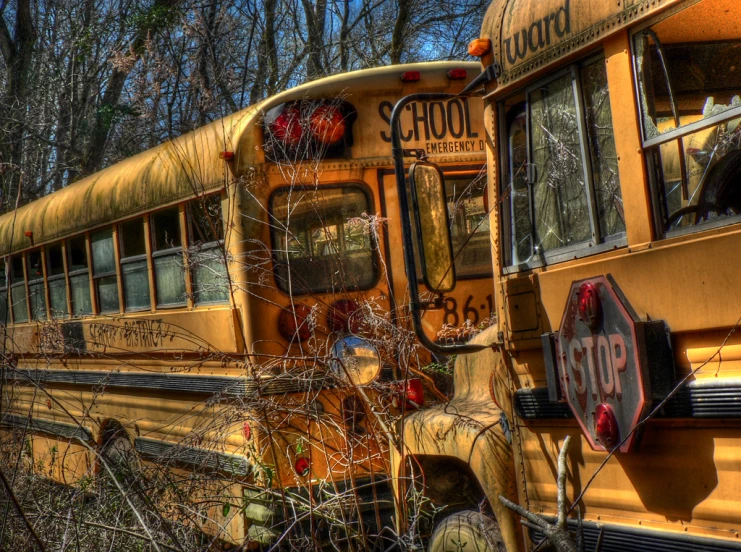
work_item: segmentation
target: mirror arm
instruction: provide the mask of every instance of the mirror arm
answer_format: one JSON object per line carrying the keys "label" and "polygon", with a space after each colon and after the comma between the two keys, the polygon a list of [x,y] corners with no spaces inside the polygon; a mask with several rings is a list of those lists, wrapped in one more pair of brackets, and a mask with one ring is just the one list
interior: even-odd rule
{"label": "mirror arm", "polygon": [[391,115],[390,121],[392,144],[392,151],[401,217],[404,262],[405,270],[409,284],[409,292],[410,298],[409,305],[416,337],[424,347],[436,354],[465,354],[477,352],[489,348],[488,346],[468,344],[444,346],[434,342],[427,337],[422,326],[416,262],[414,255],[409,203],[406,186],[406,178],[404,164],[404,150],[401,143],[400,122],[401,115],[405,107],[409,104],[416,101],[427,101],[446,100],[455,98],[460,95],[437,93],[417,93],[402,98],[395,105]]}

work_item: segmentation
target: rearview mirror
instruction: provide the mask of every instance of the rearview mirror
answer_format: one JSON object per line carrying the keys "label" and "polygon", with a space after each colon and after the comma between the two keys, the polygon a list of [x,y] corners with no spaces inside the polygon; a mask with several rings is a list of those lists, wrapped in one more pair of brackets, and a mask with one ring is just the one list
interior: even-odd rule
{"label": "rearview mirror", "polygon": [[421,268],[426,286],[435,293],[450,292],[455,286],[455,272],[451,237],[449,229],[449,219],[443,174],[437,165],[427,162],[418,162],[411,165],[409,172],[410,188],[419,244]]}

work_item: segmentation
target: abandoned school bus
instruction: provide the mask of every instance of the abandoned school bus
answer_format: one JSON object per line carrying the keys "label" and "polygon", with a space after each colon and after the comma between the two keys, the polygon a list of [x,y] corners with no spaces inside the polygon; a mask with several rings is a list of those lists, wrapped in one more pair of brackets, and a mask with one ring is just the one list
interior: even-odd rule
{"label": "abandoned school bus", "polygon": [[[404,455],[395,459],[401,494],[405,476],[422,474],[426,494],[435,503],[448,505],[431,537],[430,550],[523,550],[540,543],[547,530],[530,522],[531,530],[500,499],[500,495],[550,523],[556,517],[558,457],[567,436],[572,436],[565,463],[572,529],[580,512],[588,551],[602,531],[600,550],[741,550],[741,411],[738,406],[741,395],[741,278],[737,252],[741,243],[741,11],[736,0],[495,0],[486,13],[481,38],[472,41],[469,52],[482,58],[483,71],[476,89],[484,90],[494,295],[498,322],[457,351],[454,397],[448,405],[421,410],[404,419]],[[448,255],[442,176],[433,163],[420,161],[410,170],[411,204],[426,214],[417,228],[427,276],[444,288],[455,282]],[[392,126],[407,101],[442,97],[420,94],[400,101],[392,114]],[[394,153],[399,163],[405,155],[395,134]],[[411,221],[404,223],[406,245],[412,240]],[[415,271],[416,258],[407,254],[407,270]],[[407,205],[406,189],[400,185],[401,205]]]}
{"label": "abandoned school bus", "polygon": [[[293,89],[122,162],[0,217],[0,252],[5,266],[0,284],[5,335],[1,419],[6,435],[23,435],[32,460],[46,465],[56,478],[70,484],[104,467],[106,456],[150,461],[145,465],[172,464],[186,476],[189,467],[218,474],[200,501],[215,504],[201,525],[227,542],[269,541],[289,526],[298,534],[307,526],[325,536],[341,524],[346,539],[376,535],[394,508],[387,482],[387,433],[378,421],[396,403],[389,395],[400,393],[416,404],[423,403],[422,386],[407,369],[415,369],[414,349],[407,338],[389,343],[392,328],[404,326],[406,285],[402,258],[393,245],[401,240],[396,184],[388,151],[390,109],[399,98],[416,89],[458,92],[478,73],[478,63],[430,63],[370,70],[324,79]],[[448,177],[448,200],[457,220],[454,231],[460,286],[441,303],[431,296],[425,338],[435,340],[440,329],[480,323],[491,316],[493,298],[475,285],[492,277],[483,194],[484,141],[480,99],[410,104],[403,123],[404,147],[423,151],[442,165]],[[316,503],[336,497],[353,509],[339,518],[312,518]],[[398,344],[407,346],[409,361],[401,362]],[[272,507],[269,498],[279,496],[283,505]],[[392,378],[409,383],[383,386]],[[186,516],[173,505],[173,516]]]}

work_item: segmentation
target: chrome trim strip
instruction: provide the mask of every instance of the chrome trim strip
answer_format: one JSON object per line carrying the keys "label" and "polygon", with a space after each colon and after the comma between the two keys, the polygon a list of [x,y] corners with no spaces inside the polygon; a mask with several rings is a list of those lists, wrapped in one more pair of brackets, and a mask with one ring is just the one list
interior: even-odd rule
{"label": "chrome trim strip", "polygon": [[[703,552],[728,552],[741,550],[741,543],[734,541],[722,539],[703,536],[688,535],[677,531],[661,531],[639,527],[583,521],[584,537],[584,550],[595,550],[600,530],[604,529],[602,541],[601,552],[678,552],[682,551]],[[531,537],[536,543],[542,538],[542,534],[537,531],[530,530]],[[571,519],[567,522],[570,530],[576,531],[578,521]],[[555,520],[547,516],[542,516],[550,522]]]}
{"label": "chrome trim strip", "polygon": [[138,437],[134,441],[136,451],[143,456],[147,457],[159,464],[172,463],[189,465],[195,468],[224,472],[239,476],[248,476],[252,471],[252,465],[244,456],[219,452],[201,448],[181,445],[165,441]]}
{"label": "chrome trim strip", "polygon": [[[726,379],[702,379],[690,381],[666,404],[658,416],[662,418],[741,418],[741,378],[730,378]],[[516,390],[515,395],[515,410],[521,419],[557,419],[572,418],[573,414],[566,403],[550,403],[547,387]]]}
{"label": "chrome trim strip", "polygon": [[94,441],[90,431],[82,426],[73,424],[48,420],[40,418],[26,418],[28,417],[12,414],[4,414],[0,419],[0,425],[20,429],[26,429],[30,431],[41,432],[68,439],[76,439],[88,442]]}
{"label": "chrome trim strip", "polygon": [[305,392],[311,390],[334,387],[335,383],[329,378],[309,377],[301,378],[294,375],[283,375],[260,379],[229,376],[205,376],[181,374],[133,372],[113,372],[70,370],[48,370],[4,369],[7,378],[23,383],[29,381],[38,384],[48,384],[52,383],[93,386],[97,387],[149,389],[171,392],[180,392],[213,395],[219,394],[224,396],[243,397],[255,394],[268,395]]}

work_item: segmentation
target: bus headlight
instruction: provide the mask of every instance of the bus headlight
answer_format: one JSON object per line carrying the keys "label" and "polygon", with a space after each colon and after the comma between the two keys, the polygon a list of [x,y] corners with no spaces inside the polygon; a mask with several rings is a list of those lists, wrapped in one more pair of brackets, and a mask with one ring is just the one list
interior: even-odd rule
{"label": "bus headlight", "polygon": [[380,356],[375,346],[365,339],[355,336],[347,336],[336,342],[332,348],[332,356],[331,367],[337,376],[356,385],[364,385],[369,383],[379,376],[381,368]]}

